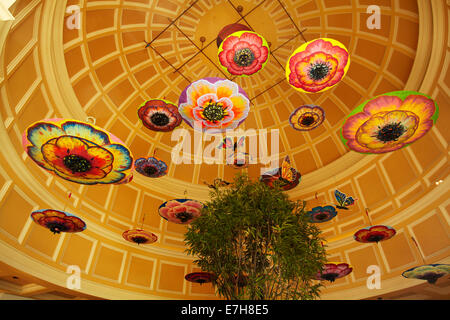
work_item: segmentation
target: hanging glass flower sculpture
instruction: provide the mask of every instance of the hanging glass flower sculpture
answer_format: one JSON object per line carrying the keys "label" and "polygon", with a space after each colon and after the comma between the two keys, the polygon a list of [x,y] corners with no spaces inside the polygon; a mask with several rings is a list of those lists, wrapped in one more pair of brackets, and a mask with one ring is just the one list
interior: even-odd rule
{"label": "hanging glass flower sculpture", "polygon": [[315,223],[320,223],[328,221],[332,219],[337,215],[337,211],[336,210],[333,206],[328,205],[326,206],[319,206],[312,208],[310,212],[309,210],[307,213],[308,214],[310,218],[310,222]]}
{"label": "hanging glass flower sculpture", "polygon": [[450,274],[450,264],[427,264],[429,265],[424,265],[412,268],[407,270],[402,273],[402,276],[406,278],[411,278],[425,280],[431,284],[435,284],[438,279],[442,277]]}
{"label": "hanging glass flower sculpture", "polygon": [[184,121],[192,127],[201,131],[211,133],[218,133],[237,128],[247,117],[250,108],[247,94],[235,82],[220,78],[204,78],[190,84],[181,94],[179,100],[179,111]]}
{"label": "hanging glass flower sculpture", "polygon": [[185,279],[188,281],[201,284],[212,282],[215,277],[216,276],[212,273],[206,272],[195,272],[193,273],[192,273],[185,275]]}
{"label": "hanging glass flower sculpture", "polygon": [[217,40],[217,47],[219,48],[223,40],[233,33],[240,31],[251,31],[250,27],[247,26],[242,24],[234,23],[232,24],[226,25],[226,26],[222,28],[218,35]]}
{"label": "hanging glass flower sculpture", "polygon": [[396,230],[390,226],[380,225],[372,226],[358,230],[354,235],[354,239],[359,242],[366,243],[370,243],[382,241],[387,240],[391,238],[396,234]]}
{"label": "hanging glass flower sculpture", "polygon": [[341,278],[351,273],[353,269],[349,264],[345,263],[339,263],[329,262],[325,264],[324,265],[322,271],[317,273],[315,277],[316,280],[326,280],[332,282],[334,282],[336,279]]}
{"label": "hanging glass flower sculpture", "polygon": [[60,119],[46,119],[33,124],[23,133],[23,147],[32,160],[41,167],[52,172],[58,176],[69,181],[87,185],[116,183],[124,182],[131,174],[133,167],[133,161],[131,152],[120,139],[94,125],[74,120]]}
{"label": "hanging glass flower sculpture", "polygon": [[138,115],[144,126],[151,130],[158,131],[167,132],[171,131],[181,124],[182,120],[181,116],[178,111],[178,107],[176,105],[169,101],[161,99],[155,99],[144,102],[140,107],[138,111]]}
{"label": "hanging glass flower sculpture", "polygon": [[289,157],[286,157],[283,161],[281,168],[276,168],[269,171],[265,173],[261,176],[260,180],[271,187],[274,187],[275,180],[281,182],[280,187],[284,190],[288,190],[292,189],[298,185],[300,181],[301,175],[298,171],[293,168],[290,163]]}
{"label": "hanging glass flower sculpture", "polygon": [[136,160],[135,163],[135,170],[141,174],[145,176],[153,178],[157,178],[163,176],[167,174],[167,169],[168,169],[167,165],[164,161],[156,159],[155,157],[149,157],[148,159],[142,158]]}
{"label": "hanging glass flower sculpture", "polygon": [[319,126],[324,121],[325,117],[325,112],[321,107],[313,105],[305,105],[298,108],[292,112],[289,118],[289,122],[292,128],[296,130],[303,131],[308,131],[313,129]]}
{"label": "hanging glass flower sculpture", "polygon": [[144,244],[150,244],[156,242],[158,238],[156,235],[150,232],[146,231],[142,229],[131,229],[126,231],[125,230],[122,235],[125,240],[131,242],[139,244],[137,245]]}
{"label": "hanging glass flower sculpture", "polygon": [[187,199],[176,199],[165,202],[161,205],[158,210],[160,216],[170,222],[181,224],[188,224],[190,223],[201,215],[201,210],[204,205],[200,202],[195,200]]}
{"label": "hanging glass flower sculpture", "polygon": [[345,46],[337,40],[326,38],[319,38],[303,44],[295,50],[288,60],[286,68],[286,76],[289,83],[294,89],[302,92],[315,93],[328,90],[342,80],[346,74],[350,65],[350,56]]}
{"label": "hanging glass flower sculpture", "polygon": [[266,40],[260,35],[251,31],[239,31],[233,33],[224,39],[219,48],[218,55],[220,64],[225,71],[232,75],[241,76],[249,76],[255,74],[264,67],[268,60],[269,56],[269,46]]}
{"label": "hanging glass flower sculpture", "polygon": [[384,94],[365,102],[356,108],[349,116],[342,127],[341,136],[342,142],[352,150],[362,153],[372,153],[377,154],[389,152],[397,150],[414,142],[426,134],[432,127],[438,117],[438,105],[428,96],[419,92],[409,91],[398,91]]}
{"label": "hanging glass flower sculpture", "polygon": [[86,229],[86,223],[78,217],[72,214],[62,211],[51,209],[43,209],[41,210],[34,211],[31,213],[31,217],[34,222],[48,229],[55,234],[59,234],[61,232],[68,232],[73,233],[80,232]]}

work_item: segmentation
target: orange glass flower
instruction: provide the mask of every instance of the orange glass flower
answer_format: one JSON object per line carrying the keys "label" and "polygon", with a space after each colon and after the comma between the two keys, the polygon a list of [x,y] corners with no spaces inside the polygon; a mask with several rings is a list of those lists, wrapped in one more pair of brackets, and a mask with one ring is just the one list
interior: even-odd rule
{"label": "orange glass flower", "polygon": [[321,107],[313,105],[305,105],[298,108],[292,112],[289,118],[289,122],[292,128],[301,131],[308,131],[313,129],[317,127],[324,121],[325,117],[325,112]]}
{"label": "orange glass flower", "polygon": [[438,108],[434,101],[429,97],[421,93],[409,91],[401,91],[384,94],[364,103],[354,110],[346,120],[342,128],[342,141],[352,150],[363,153],[374,153],[376,154],[389,152],[397,150],[417,140],[425,135],[432,127],[438,116]]}
{"label": "orange glass flower", "polygon": [[122,235],[124,239],[130,242],[137,243],[138,245],[143,244],[150,244],[156,242],[158,238],[155,234],[146,231],[142,229],[132,229],[130,230],[124,231]]}

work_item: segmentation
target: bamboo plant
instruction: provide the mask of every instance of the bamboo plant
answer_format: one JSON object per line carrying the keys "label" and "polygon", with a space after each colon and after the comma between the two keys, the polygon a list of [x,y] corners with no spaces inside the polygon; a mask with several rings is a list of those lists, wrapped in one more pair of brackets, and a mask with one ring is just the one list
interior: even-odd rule
{"label": "bamboo plant", "polygon": [[310,223],[304,211],[305,201],[291,201],[278,185],[272,188],[259,181],[251,181],[247,175],[241,174],[235,177],[234,183],[226,187],[217,187],[211,191],[210,200],[202,211],[202,215],[190,225],[185,235],[187,247],[186,252],[195,257],[194,261],[202,270],[215,274],[213,285],[218,295],[229,300],[245,299],[260,300],[315,299],[319,297],[321,285],[312,279],[326,261],[326,256],[320,229]]}

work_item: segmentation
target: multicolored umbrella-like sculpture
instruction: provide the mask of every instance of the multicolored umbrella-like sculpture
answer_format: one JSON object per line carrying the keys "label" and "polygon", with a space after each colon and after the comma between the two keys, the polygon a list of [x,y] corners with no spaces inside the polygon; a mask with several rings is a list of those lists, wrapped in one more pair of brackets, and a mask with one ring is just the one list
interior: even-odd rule
{"label": "multicolored umbrella-like sculpture", "polygon": [[129,182],[133,167],[133,158],[130,151],[119,138],[94,125],[76,120],[60,119],[47,119],[33,123],[24,133],[22,141],[25,150],[32,160],[42,168],[47,170],[64,179],[72,182],[91,185],[96,184],[109,184]]}
{"label": "multicolored umbrella-like sculpture", "polygon": [[438,117],[439,110],[437,104],[427,95],[418,92],[410,91],[397,91],[381,95],[365,102],[352,111],[345,121],[341,131],[341,138],[344,144],[352,150],[357,152],[379,154],[394,151],[404,147],[416,141],[425,135],[432,127]]}
{"label": "multicolored umbrella-like sculpture", "polygon": [[232,81],[220,78],[209,77],[198,80],[188,85],[181,94],[179,100],[179,111],[184,121],[190,126],[199,131],[210,133],[219,133],[236,128],[247,118],[250,108],[250,101],[245,91]]}

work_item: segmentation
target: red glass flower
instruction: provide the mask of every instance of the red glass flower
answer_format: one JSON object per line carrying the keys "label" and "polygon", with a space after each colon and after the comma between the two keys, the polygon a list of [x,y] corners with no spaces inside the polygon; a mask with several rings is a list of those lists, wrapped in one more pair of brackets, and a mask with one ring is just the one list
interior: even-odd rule
{"label": "red glass flower", "polygon": [[347,275],[352,272],[353,269],[349,264],[345,263],[339,263],[329,262],[325,264],[324,265],[322,271],[317,273],[315,277],[316,280],[326,280],[332,282],[336,281],[335,280],[335,279],[343,277]]}
{"label": "red glass flower", "polygon": [[150,244],[155,242],[159,239],[158,238],[155,234],[146,231],[142,229],[132,229],[130,230],[124,231],[122,235],[124,239],[130,242],[137,243],[138,245],[143,244]]}
{"label": "red glass flower", "polygon": [[80,232],[86,229],[86,223],[78,217],[72,214],[62,211],[51,209],[41,209],[43,210],[32,211],[31,216],[32,220],[38,224],[48,229],[55,234],[59,234],[61,232],[69,232],[71,233]]}
{"label": "red glass flower", "polygon": [[206,272],[196,272],[185,275],[185,279],[188,281],[201,284],[206,283],[212,282],[215,277],[216,276],[212,273]]}
{"label": "red glass flower", "polygon": [[171,131],[175,128],[180,125],[182,121],[182,117],[178,111],[178,107],[169,101],[161,99],[153,99],[155,100],[150,100],[141,105],[138,111],[138,115],[142,122],[144,126],[151,130],[158,131],[167,132]]}
{"label": "red glass flower", "polygon": [[380,225],[372,226],[358,230],[354,235],[354,239],[359,242],[366,243],[378,242],[380,241],[387,240],[391,238],[396,234],[396,230],[390,226]]}
{"label": "red glass flower", "polygon": [[333,39],[325,38],[319,38],[304,44],[294,51],[294,52],[288,60],[286,70],[286,76],[291,86],[300,91],[314,93],[326,90],[337,84],[345,76],[350,64],[350,57],[347,50],[343,44]]}
{"label": "red glass flower", "polygon": [[241,76],[244,75],[251,75],[261,70],[268,60],[269,54],[269,47],[265,39],[261,36],[254,32],[248,31],[238,31],[224,39],[219,48],[219,62],[226,71],[233,75]]}

